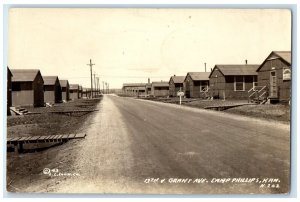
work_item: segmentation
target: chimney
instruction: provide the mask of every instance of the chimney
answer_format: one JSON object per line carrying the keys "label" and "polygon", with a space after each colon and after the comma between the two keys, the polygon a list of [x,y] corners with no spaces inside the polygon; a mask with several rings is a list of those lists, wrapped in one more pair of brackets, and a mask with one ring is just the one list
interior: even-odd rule
{"label": "chimney", "polygon": [[150,84],[150,78],[148,78],[148,84]]}
{"label": "chimney", "polygon": [[206,63],[204,63],[205,67],[205,73],[206,71]]}
{"label": "chimney", "polygon": [[248,62],[246,58],[245,62],[246,66]]}

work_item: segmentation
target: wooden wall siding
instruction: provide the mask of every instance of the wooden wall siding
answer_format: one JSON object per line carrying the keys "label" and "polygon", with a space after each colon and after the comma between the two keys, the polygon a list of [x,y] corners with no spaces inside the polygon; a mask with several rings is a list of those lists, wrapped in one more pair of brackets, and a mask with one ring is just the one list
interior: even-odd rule
{"label": "wooden wall siding", "polygon": [[69,93],[69,98],[72,100],[77,100],[79,97],[79,91],[77,90],[70,90]]}
{"label": "wooden wall siding", "polygon": [[57,78],[55,85],[55,103],[61,103],[62,101],[62,90],[58,79]]}
{"label": "wooden wall siding", "polygon": [[35,79],[33,83],[34,97],[34,106],[36,107],[40,107],[44,106],[44,82],[42,77],[40,73],[39,72]]}
{"label": "wooden wall siding", "polygon": [[69,95],[70,97],[69,92],[69,86],[65,87],[62,87],[62,99],[66,101],[70,100],[70,99]]}
{"label": "wooden wall siding", "polygon": [[169,95],[169,89],[167,88],[157,89],[159,88],[154,88],[154,92],[153,93],[154,97],[165,97]]}
{"label": "wooden wall siding", "polygon": [[44,101],[47,103],[55,103],[55,91],[44,91]]}
{"label": "wooden wall siding", "polygon": [[33,106],[34,100],[34,91],[32,90],[26,90],[21,91],[13,91],[12,94],[12,106]]}
{"label": "wooden wall siding", "polygon": [[10,115],[10,108],[12,105],[12,75],[8,68],[7,69],[7,115]]}
{"label": "wooden wall siding", "polygon": [[279,101],[283,101],[284,102],[289,100],[290,99],[291,91],[291,81],[283,81],[283,68],[288,67],[290,68],[290,65],[286,63],[286,62],[279,58],[272,60],[266,61],[259,71],[258,74],[258,85],[261,86],[267,86],[268,89],[270,89],[270,76],[272,69],[272,67],[276,67],[275,68],[277,79],[277,85],[278,97]]}

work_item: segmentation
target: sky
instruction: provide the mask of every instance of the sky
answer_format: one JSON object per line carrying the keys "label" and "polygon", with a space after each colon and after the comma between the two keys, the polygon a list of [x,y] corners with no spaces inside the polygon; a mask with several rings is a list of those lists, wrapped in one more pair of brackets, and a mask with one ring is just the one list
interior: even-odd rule
{"label": "sky", "polygon": [[8,66],[12,69],[40,69],[43,76],[57,75],[61,79],[68,79],[70,83],[79,84],[90,88],[90,68],[87,64],[91,58],[94,65],[93,70],[100,78],[100,85],[104,81],[109,83],[110,88],[121,88],[123,83],[146,82],[149,77],[151,81],[168,81],[171,75],[185,76],[189,72],[205,72],[204,62],[209,72],[216,64],[244,64],[247,58],[249,64],[261,64],[272,51],[291,51],[291,14],[289,10],[283,9],[150,9],[131,9],[117,8],[113,9],[95,8],[11,8],[9,12],[8,39]]}

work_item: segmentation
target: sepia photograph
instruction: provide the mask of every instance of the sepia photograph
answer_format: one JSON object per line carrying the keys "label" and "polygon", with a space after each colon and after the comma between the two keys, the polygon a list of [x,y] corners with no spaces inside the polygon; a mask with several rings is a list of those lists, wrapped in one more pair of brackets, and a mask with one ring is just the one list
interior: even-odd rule
{"label": "sepia photograph", "polygon": [[292,10],[284,8],[117,8],[13,8],[8,9],[7,52],[4,81],[7,77],[6,133],[4,137],[6,145],[6,178],[4,188],[7,192],[17,194],[49,193],[60,194],[255,194],[288,195],[291,190],[291,133],[292,79],[293,75],[292,60],[292,28],[293,15]]}

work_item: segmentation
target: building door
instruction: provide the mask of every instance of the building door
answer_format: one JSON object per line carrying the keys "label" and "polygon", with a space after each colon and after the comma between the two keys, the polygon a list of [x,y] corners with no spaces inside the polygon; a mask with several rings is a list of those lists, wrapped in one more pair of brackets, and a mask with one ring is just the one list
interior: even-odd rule
{"label": "building door", "polygon": [[277,96],[277,84],[276,71],[271,71],[270,74],[270,97],[273,98],[277,98],[278,94]]}

